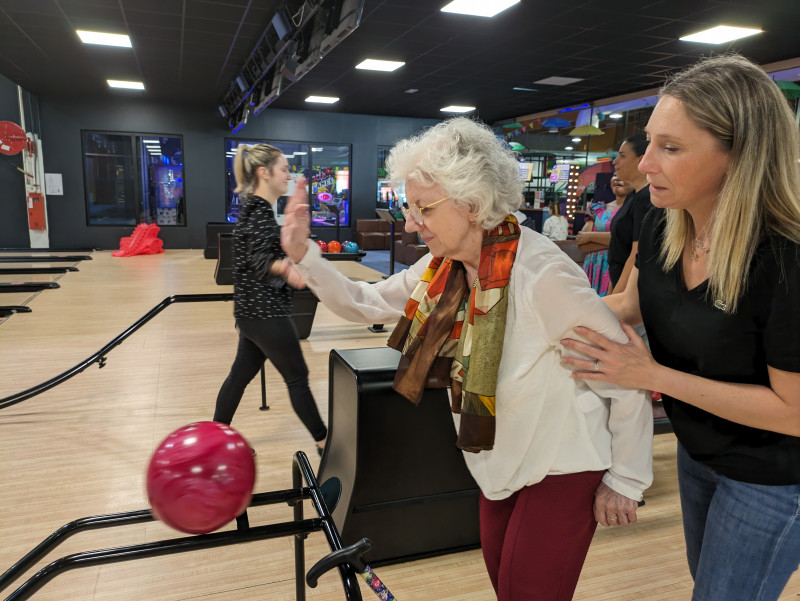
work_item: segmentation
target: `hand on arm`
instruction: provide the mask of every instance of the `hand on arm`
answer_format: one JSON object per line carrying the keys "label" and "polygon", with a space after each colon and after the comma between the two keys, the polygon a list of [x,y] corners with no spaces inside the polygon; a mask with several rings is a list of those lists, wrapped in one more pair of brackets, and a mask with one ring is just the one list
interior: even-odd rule
{"label": "hand on arm", "polygon": [[761,429],[800,437],[800,374],[769,368],[770,386],[722,382],[668,368],[656,362],[642,340],[629,325],[621,324],[630,341],[626,343],[615,342],[589,329],[580,327],[575,328],[575,334],[589,341],[589,344],[573,339],[562,340],[564,346],[591,358],[564,357],[563,362],[576,368],[573,377],[589,381],[607,381],[623,387],[656,390],[732,422]]}
{"label": "hand on arm", "polygon": [[586,232],[582,231],[577,234],[576,241],[578,247],[586,252],[592,252],[608,248],[610,241],[610,232],[596,232],[592,231]]}

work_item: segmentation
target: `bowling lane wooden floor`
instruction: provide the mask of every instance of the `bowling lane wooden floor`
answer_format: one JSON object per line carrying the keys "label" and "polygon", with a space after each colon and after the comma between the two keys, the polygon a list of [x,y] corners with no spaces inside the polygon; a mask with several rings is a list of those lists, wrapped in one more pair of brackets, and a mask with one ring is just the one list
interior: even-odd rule
{"label": "bowling lane wooden floor", "polygon": [[[172,305],[108,355],[106,366],[99,370],[96,364],[54,389],[0,411],[0,573],[62,525],[76,518],[148,508],[143,474],[152,451],[169,432],[190,422],[211,419],[215,397],[234,357],[236,342],[231,303],[211,302]],[[28,301],[33,313],[13,315],[0,324],[0,399],[21,391],[63,372],[93,354],[169,295],[232,291],[213,282],[214,261],[204,260],[200,250],[170,250],[160,255],[113,258],[109,252],[99,252],[59,280],[61,289],[44,291]],[[285,538],[70,571],[47,584],[32,598],[42,601],[294,600],[293,538]],[[685,563],[675,471],[675,438],[669,433],[654,438],[656,476],[637,525],[623,530],[597,530],[575,598],[596,601],[680,600],[690,598],[691,582]],[[269,412],[259,412],[260,390],[257,379],[248,389],[232,424],[258,449],[256,492],[291,488],[291,464],[293,452],[305,450],[316,469],[318,461],[314,444],[291,409],[285,387],[274,369],[267,365]],[[481,601],[494,598],[479,550],[377,568],[378,574],[402,601]],[[388,334],[372,334],[365,325],[346,323],[320,305],[309,338],[301,343],[311,374],[311,387],[323,416],[327,417],[328,357],[330,349],[384,347]],[[48,562],[70,553],[161,540],[178,535],[158,522],[81,533],[68,540],[24,575],[25,579]],[[331,572],[323,577],[318,588],[306,590],[308,599],[343,600],[339,577]],[[251,509],[251,525],[291,521],[291,509],[283,505]],[[306,544],[307,568],[329,551],[322,535],[311,534]],[[357,263],[336,263],[350,277],[374,282],[381,274]],[[800,576],[795,574],[780,601],[795,600],[800,594]],[[21,579],[0,592],[2,600],[21,583]],[[363,599],[373,599],[373,593],[361,583]]]}

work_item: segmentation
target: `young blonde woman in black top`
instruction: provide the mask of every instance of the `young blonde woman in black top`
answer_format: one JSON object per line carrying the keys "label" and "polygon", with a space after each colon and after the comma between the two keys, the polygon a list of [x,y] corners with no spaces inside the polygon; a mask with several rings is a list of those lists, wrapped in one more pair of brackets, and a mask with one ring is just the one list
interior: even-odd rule
{"label": "young blonde woman in black top", "polygon": [[663,89],[646,129],[651,142],[638,167],[649,180],[653,208],[643,222],[637,262],[624,293],[605,297],[607,304],[628,324],[645,323],[652,354],[629,326],[624,326],[630,342],[622,345],[579,327],[575,332],[591,341],[593,346],[570,340],[564,344],[594,359],[567,359],[581,379],[609,381],[621,386],[659,390],[678,440],[677,465],[688,563],[694,582],[692,601],[775,601],[800,563],[800,247],[800,138],[794,117],[780,90],[763,70],[742,57],[725,55],[705,60],[676,76]]}
{"label": "young blonde woman in black top", "polygon": [[267,144],[249,146],[239,144],[234,161],[234,173],[237,183],[236,191],[243,199],[234,236],[234,315],[239,336],[237,354],[228,376],[219,391],[213,421],[230,424],[247,385],[259,372],[265,360],[271,361],[286,383],[293,408],[321,450],[327,435],[327,429],[322,420],[308,383],[308,370],[302,354],[296,329],[291,317],[293,288],[304,288],[304,281],[280,246],[280,227],[275,218],[273,208],[279,197],[286,195],[291,177],[287,161],[281,150]]}

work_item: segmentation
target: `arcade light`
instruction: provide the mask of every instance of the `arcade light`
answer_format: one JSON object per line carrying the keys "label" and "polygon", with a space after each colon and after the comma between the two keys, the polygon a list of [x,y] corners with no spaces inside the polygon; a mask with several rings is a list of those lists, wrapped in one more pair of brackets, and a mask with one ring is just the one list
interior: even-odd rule
{"label": "arcade light", "polygon": [[576,211],[578,198],[578,189],[579,167],[573,164],[574,165],[570,165],[567,184],[566,205],[566,211],[568,219],[573,219]]}

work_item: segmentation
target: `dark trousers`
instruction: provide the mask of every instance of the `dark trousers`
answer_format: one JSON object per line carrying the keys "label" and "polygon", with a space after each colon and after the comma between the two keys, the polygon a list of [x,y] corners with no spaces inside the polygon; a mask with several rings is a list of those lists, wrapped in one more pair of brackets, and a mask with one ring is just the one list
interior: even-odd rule
{"label": "dark trousers", "polygon": [[247,386],[259,372],[266,359],[270,360],[286,383],[293,409],[314,439],[320,441],[326,438],[327,432],[308,384],[308,370],[301,349],[296,328],[289,316],[264,319],[236,319],[236,326],[239,333],[239,342],[236,357],[229,373],[218,394],[213,421],[230,424]]}

